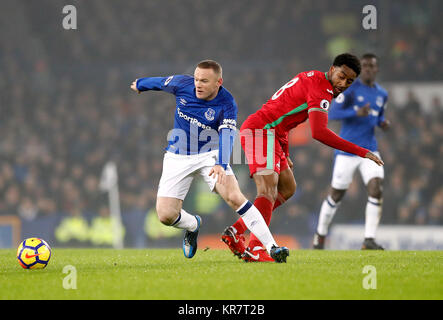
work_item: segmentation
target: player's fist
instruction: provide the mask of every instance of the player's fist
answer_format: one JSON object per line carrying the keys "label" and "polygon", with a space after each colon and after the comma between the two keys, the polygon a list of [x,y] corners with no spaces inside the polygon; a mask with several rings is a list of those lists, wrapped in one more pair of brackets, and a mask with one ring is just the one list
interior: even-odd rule
{"label": "player's fist", "polygon": [[137,79],[133,81],[130,87],[132,90],[140,94],[140,92],[137,88],[137,80],[139,79]]}
{"label": "player's fist", "polygon": [[288,157],[287,158],[288,165],[291,170],[293,170],[293,164],[292,160]]}
{"label": "player's fist", "polygon": [[213,178],[217,177],[217,183],[221,184],[221,185],[225,184],[226,180],[226,175],[225,171],[223,167],[219,165],[215,165],[211,170],[209,174],[209,176],[212,176],[213,174]]}
{"label": "player's fist", "polygon": [[391,122],[389,120],[385,120],[381,122],[380,125],[381,128],[386,131],[387,130],[390,128]]}
{"label": "player's fist", "polygon": [[357,109],[357,116],[361,117],[365,117],[369,115],[370,111],[370,103],[365,104],[363,107]]}
{"label": "player's fist", "polygon": [[384,163],[381,159],[371,152],[368,152],[365,156],[365,158],[367,158],[373,161],[380,166],[383,166],[384,164]]}

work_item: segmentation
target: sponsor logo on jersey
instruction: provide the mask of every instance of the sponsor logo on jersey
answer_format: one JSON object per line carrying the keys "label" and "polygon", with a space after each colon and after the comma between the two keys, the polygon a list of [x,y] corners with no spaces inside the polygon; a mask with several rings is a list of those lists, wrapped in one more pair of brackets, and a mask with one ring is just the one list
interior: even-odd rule
{"label": "sponsor logo on jersey", "polygon": [[190,122],[190,124],[193,124],[203,129],[211,129],[211,127],[203,124],[200,122],[195,118],[189,116],[183,113],[180,109],[181,108],[177,108],[177,112],[180,118],[182,118],[185,120]]}
{"label": "sponsor logo on jersey", "polygon": [[333,91],[329,89],[326,89],[327,92],[333,95]]}
{"label": "sponsor logo on jersey", "polygon": [[359,101],[360,102],[364,101],[364,97],[360,95],[357,97],[358,102]]}
{"label": "sponsor logo on jersey", "polygon": [[183,104],[183,106],[187,104],[187,101],[184,99],[182,98],[181,97],[179,101],[182,106]]}
{"label": "sponsor logo on jersey", "polygon": [[376,100],[376,104],[378,107],[382,107],[383,105],[383,97],[381,96],[377,96]]}
{"label": "sponsor logo on jersey", "polygon": [[213,121],[215,117],[215,110],[211,109],[213,108],[208,108],[206,112],[205,111],[205,116],[208,121]]}
{"label": "sponsor logo on jersey", "polygon": [[314,71],[310,71],[312,72],[309,72],[305,75],[308,77],[310,77],[314,75]]}

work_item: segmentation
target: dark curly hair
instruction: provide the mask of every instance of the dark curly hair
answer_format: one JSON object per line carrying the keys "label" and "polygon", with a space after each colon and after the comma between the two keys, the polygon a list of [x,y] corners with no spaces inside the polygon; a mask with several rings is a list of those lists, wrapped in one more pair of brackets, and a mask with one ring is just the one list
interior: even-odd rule
{"label": "dark curly hair", "polygon": [[355,55],[348,53],[344,53],[335,57],[335,58],[333,62],[333,66],[341,66],[345,65],[350,68],[359,76],[359,75],[361,71],[361,67],[360,60]]}

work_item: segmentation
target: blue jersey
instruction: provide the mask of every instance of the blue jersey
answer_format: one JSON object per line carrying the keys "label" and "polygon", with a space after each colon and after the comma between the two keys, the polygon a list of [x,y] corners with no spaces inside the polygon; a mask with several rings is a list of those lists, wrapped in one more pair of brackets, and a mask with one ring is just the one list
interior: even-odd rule
{"label": "blue jersey", "polygon": [[[371,87],[364,84],[358,78],[350,87],[334,99],[329,110],[328,118],[334,120],[341,120],[342,124],[340,133],[340,137],[371,151],[377,151],[377,142],[375,136],[375,127],[385,120],[384,113],[388,96],[387,91],[376,83]],[[357,110],[368,103],[370,104],[370,112],[368,116],[364,117],[357,117]],[[335,154],[344,154],[354,156],[353,154],[346,153],[336,149]]]}
{"label": "blue jersey", "polygon": [[176,75],[167,77],[150,77],[138,79],[136,83],[138,91],[146,91],[150,90],[165,91],[175,95],[176,99],[176,106],[174,124],[174,128],[169,133],[167,151],[177,154],[191,155],[203,153],[219,149],[219,155],[218,164],[222,164],[225,169],[231,153],[234,136],[236,130],[237,112],[237,105],[232,95],[224,87],[220,87],[218,94],[214,99],[207,101],[196,97],[194,81],[193,77],[186,75]]}

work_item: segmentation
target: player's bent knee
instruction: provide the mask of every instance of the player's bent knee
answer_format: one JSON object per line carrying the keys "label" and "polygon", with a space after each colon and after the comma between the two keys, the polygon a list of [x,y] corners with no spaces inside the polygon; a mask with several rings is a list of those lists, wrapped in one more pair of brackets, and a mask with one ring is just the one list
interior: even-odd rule
{"label": "player's bent knee", "polygon": [[382,188],[380,187],[373,187],[375,188],[370,188],[368,191],[368,195],[371,197],[378,199],[381,199],[383,195]]}
{"label": "player's bent knee", "polygon": [[378,178],[373,178],[375,179],[370,180],[368,184],[368,194],[369,196],[377,199],[381,199],[383,194],[382,179]]}
{"label": "player's bent knee", "polygon": [[331,196],[332,200],[337,203],[342,200],[346,192],[346,190],[341,190],[335,189],[333,188],[331,192]]}

